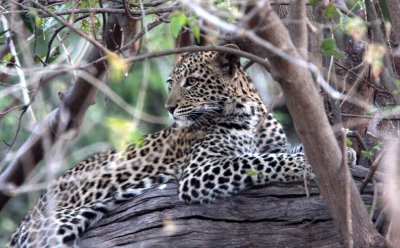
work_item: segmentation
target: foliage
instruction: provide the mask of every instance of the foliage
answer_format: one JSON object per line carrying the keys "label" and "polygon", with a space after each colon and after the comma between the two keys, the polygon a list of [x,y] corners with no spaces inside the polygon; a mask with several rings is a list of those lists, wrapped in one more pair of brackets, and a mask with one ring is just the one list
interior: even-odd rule
{"label": "foliage", "polygon": [[170,31],[172,35],[176,38],[177,38],[183,26],[187,24],[187,18],[184,14],[179,12],[172,16],[170,23]]}
{"label": "foliage", "polygon": [[323,40],[321,46],[321,50],[326,54],[332,56],[336,58],[343,58],[344,56],[344,55],[337,47],[335,39],[331,38],[327,38]]}

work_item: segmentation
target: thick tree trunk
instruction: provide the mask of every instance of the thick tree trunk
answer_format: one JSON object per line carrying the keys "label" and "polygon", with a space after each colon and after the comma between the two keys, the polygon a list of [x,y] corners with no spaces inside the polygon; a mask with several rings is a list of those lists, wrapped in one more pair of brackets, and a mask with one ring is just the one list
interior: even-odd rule
{"label": "thick tree trunk", "polygon": [[[79,242],[79,247],[204,247],[342,247],[338,231],[333,222],[326,204],[319,194],[318,188],[314,184],[309,190],[311,197],[307,198],[303,183],[289,184],[275,184],[264,187],[252,189],[235,196],[218,200],[215,204],[199,205],[189,205],[180,201],[177,195],[177,186],[175,182],[166,183],[166,188],[158,187],[151,189],[142,195],[121,205],[111,212],[94,227],[83,235]],[[352,172],[358,183],[366,173],[366,169],[356,166]],[[364,202],[371,204],[373,191],[368,187],[363,196]]]}

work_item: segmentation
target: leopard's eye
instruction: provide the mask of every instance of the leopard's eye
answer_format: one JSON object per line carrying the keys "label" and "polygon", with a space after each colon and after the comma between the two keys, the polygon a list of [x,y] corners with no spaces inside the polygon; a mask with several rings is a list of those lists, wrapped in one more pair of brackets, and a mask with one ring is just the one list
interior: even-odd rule
{"label": "leopard's eye", "polygon": [[171,90],[172,86],[172,79],[171,81],[170,79],[166,81],[168,89],[169,90]]}
{"label": "leopard's eye", "polygon": [[194,77],[187,77],[183,86],[184,87],[189,87],[195,85],[199,80],[198,78]]}

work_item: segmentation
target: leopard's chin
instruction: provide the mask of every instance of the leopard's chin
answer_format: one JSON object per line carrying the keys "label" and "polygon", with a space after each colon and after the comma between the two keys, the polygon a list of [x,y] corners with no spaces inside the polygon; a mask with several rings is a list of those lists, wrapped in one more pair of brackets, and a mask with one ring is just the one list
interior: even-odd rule
{"label": "leopard's chin", "polygon": [[174,116],[174,120],[178,127],[186,128],[189,127],[193,126],[195,123],[196,122],[188,119],[182,118],[175,118]]}

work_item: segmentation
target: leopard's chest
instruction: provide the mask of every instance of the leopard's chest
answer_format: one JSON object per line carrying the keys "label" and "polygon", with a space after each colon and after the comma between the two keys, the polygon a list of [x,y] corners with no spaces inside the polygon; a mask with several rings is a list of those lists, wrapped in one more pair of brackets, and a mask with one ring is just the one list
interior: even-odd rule
{"label": "leopard's chest", "polygon": [[199,132],[198,137],[191,150],[191,154],[197,157],[199,153],[201,156],[216,157],[236,156],[247,153],[258,153],[257,142],[258,144],[258,139],[256,135],[250,130],[246,129],[232,129],[221,127],[215,126],[213,127]]}

